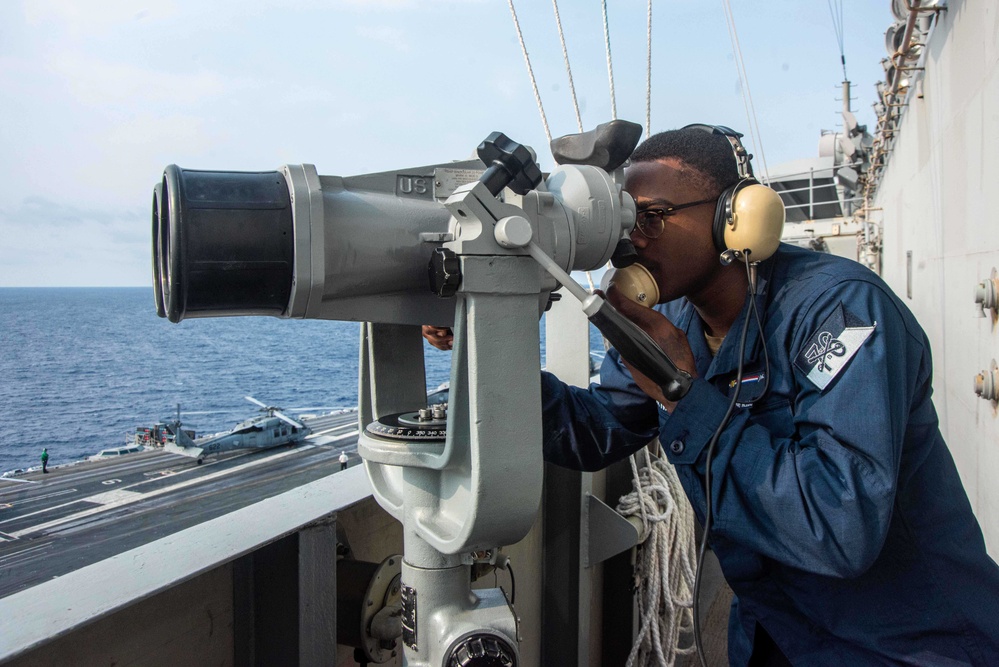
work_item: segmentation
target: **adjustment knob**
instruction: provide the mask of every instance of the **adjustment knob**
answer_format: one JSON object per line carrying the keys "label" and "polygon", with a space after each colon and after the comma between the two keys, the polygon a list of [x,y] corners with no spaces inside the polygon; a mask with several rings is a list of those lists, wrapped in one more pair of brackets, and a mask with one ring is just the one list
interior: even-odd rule
{"label": "adjustment knob", "polygon": [[455,253],[447,248],[434,248],[428,267],[428,273],[431,290],[440,297],[447,298],[454,295],[461,282],[460,263]]}
{"label": "adjustment knob", "polygon": [[495,635],[480,633],[474,633],[461,638],[452,646],[445,664],[448,667],[517,667],[516,654],[512,647],[503,639]]}
{"label": "adjustment knob", "polygon": [[477,155],[488,168],[480,179],[492,195],[496,196],[507,186],[517,194],[523,195],[537,187],[542,179],[542,174],[529,148],[510,139],[500,132],[493,132],[477,147]]}

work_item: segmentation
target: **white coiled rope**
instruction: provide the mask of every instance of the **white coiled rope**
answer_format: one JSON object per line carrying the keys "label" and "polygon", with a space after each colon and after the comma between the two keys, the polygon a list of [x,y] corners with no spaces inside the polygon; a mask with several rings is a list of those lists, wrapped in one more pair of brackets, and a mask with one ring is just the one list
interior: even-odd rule
{"label": "white coiled rope", "polygon": [[[696,561],[693,513],[673,466],[663,459],[661,446],[653,457],[645,447],[630,458],[634,491],[620,499],[617,511],[625,517],[641,517],[643,527],[635,571],[635,578],[639,616],[639,629],[625,667],[673,666],[678,656],[695,653],[695,646],[679,647],[680,633],[693,637],[693,595]],[[636,460],[643,452],[644,464],[640,470]]]}

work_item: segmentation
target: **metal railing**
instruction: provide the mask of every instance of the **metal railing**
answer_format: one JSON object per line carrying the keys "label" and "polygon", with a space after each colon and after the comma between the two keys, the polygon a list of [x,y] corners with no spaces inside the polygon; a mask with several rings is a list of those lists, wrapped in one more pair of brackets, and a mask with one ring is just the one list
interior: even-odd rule
{"label": "metal railing", "polygon": [[[783,182],[803,180],[807,176],[808,184],[802,187],[790,188],[780,187],[775,189],[785,200],[785,210],[791,210],[808,209],[808,219],[815,219],[815,207],[825,205],[839,205],[844,216],[848,205],[863,202],[863,196],[845,197],[840,196],[841,190],[845,190],[844,186],[838,184],[835,179],[835,171],[844,168],[860,168],[864,166],[862,161],[851,162],[817,169],[812,167],[805,171],[788,173],[767,183],[772,187]],[[833,198],[815,198],[815,190],[827,188],[834,188],[837,195]],[[792,197],[783,197],[784,194],[792,195],[804,192],[808,192],[808,202],[797,204],[787,200],[794,201]],[[831,176],[827,178],[823,177],[822,182],[816,185],[816,171],[821,172],[830,172]]]}

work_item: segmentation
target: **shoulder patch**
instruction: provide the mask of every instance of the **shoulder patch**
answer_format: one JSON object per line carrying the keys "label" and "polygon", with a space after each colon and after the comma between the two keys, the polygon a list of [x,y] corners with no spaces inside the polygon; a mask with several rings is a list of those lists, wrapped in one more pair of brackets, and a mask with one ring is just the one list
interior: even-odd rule
{"label": "shoulder patch", "polygon": [[843,370],[864,342],[870,337],[877,325],[875,321],[871,326],[852,314],[841,303],[809,339],[795,359],[794,364],[817,387],[822,391]]}

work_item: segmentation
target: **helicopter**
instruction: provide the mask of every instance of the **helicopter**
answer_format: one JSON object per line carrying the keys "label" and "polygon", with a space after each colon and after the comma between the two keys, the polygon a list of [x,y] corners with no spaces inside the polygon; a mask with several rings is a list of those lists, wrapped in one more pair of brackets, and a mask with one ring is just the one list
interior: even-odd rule
{"label": "helicopter", "polygon": [[281,412],[282,408],[268,405],[251,396],[243,397],[260,407],[260,411],[267,414],[250,418],[238,424],[231,430],[193,440],[180,426],[179,415],[177,420],[169,426],[174,435],[174,439],[163,446],[166,451],[194,458],[201,464],[205,456],[240,449],[262,449],[301,443],[311,431],[308,427]]}

